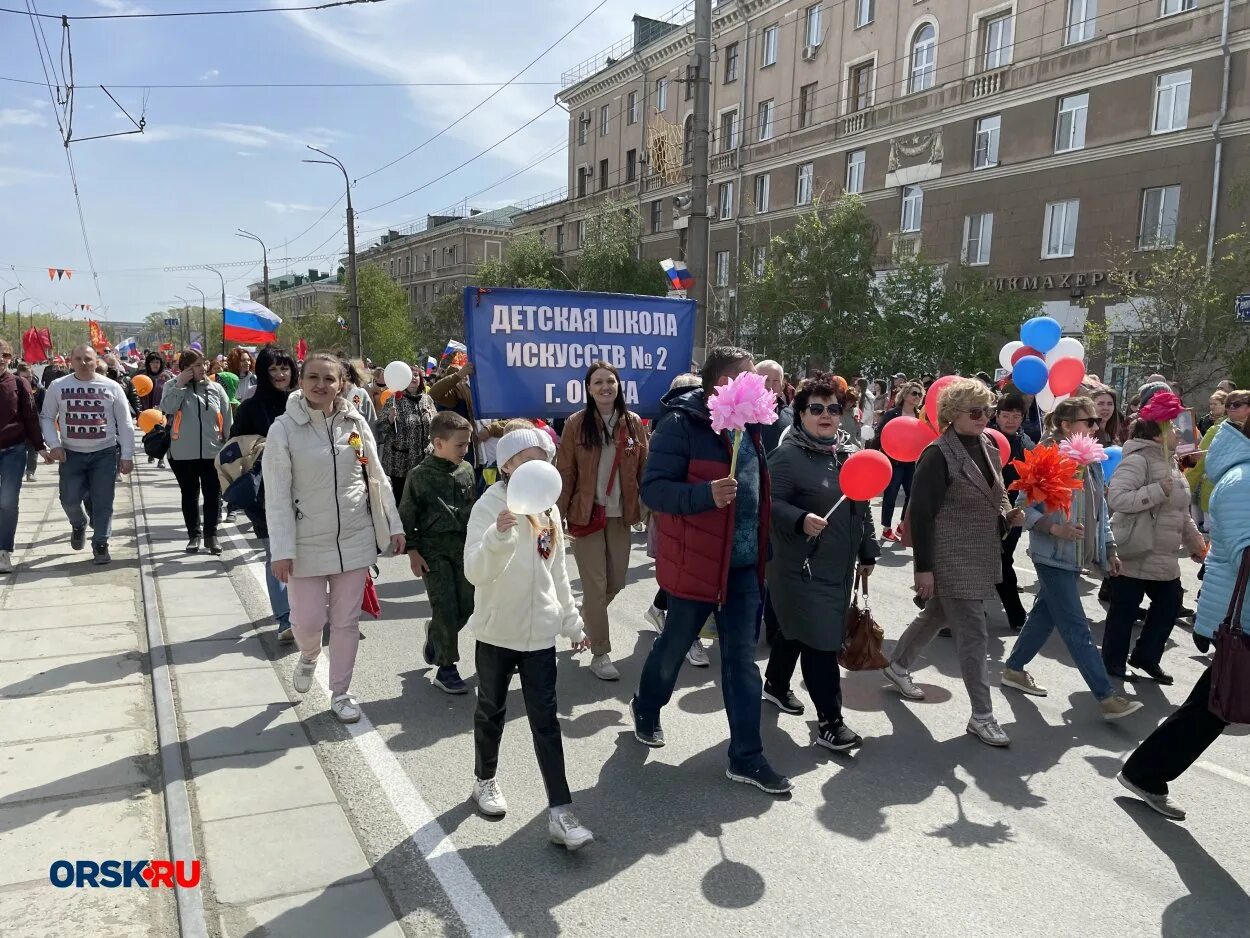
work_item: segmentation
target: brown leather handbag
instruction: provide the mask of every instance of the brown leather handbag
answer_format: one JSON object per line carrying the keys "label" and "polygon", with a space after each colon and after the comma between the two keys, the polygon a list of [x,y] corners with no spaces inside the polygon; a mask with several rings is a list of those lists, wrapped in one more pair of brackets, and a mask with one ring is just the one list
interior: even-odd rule
{"label": "brown leather handbag", "polygon": [[1242,614],[1250,576],[1250,547],[1243,551],[1239,571],[1228,609],[1214,636],[1215,653],[1211,669],[1211,686],[1208,705],[1213,714],[1228,723],[1250,724],[1250,637],[1242,627]]}
{"label": "brown leather handbag", "polygon": [[[880,670],[890,663],[883,653],[884,631],[873,619],[869,601],[868,579],[862,567],[857,570],[853,595],[846,615],[843,646],[838,656],[840,665],[848,671]],[[862,589],[862,607],[859,601]]]}

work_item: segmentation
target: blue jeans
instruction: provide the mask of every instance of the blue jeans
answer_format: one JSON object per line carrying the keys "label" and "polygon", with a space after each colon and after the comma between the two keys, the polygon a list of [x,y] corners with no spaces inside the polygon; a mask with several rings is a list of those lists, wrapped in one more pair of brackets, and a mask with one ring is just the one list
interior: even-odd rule
{"label": "blue jeans", "polygon": [[15,534],[18,518],[19,498],[26,466],[26,443],[20,443],[0,450],[0,551],[10,551],[14,549]]}
{"label": "blue jeans", "polygon": [[59,468],[59,489],[61,504],[72,527],[78,529],[86,526],[88,510],[93,533],[92,540],[93,546],[106,546],[110,535],[118,462],[118,449],[112,448],[91,452],[66,451],[66,458]]}
{"label": "blue jeans", "polygon": [[894,462],[891,479],[883,495],[882,508],[882,527],[891,529],[895,510],[898,493],[901,487],[904,493],[904,500],[902,514],[905,517],[910,497],[915,471],[915,463],[900,463]]}
{"label": "blue jeans", "polygon": [[731,568],[729,575],[726,601],[723,606],[669,596],[665,628],[655,642],[643,667],[634,710],[645,723],[658,720],[661,709],[670,701],[681,664],[709,614],[714,614],[721,647],[722,691],[730,732],[729,759],[730,769],[736,772],[751,772],[765,764],[760,727],[761,715],[762,680],[755,659],[761,596],[756,567]]}
{"label": "blue jeans", "polygon": [[1077,572],[1035,563],[1039,586],[1037,597],[1005,665],[1010,670],[1022,670],[1038,653],[1056,628],[1089,688],[1100,701],[1112,696],[1114,690],[1100,654],[1093,640],[1086,615],[1079,598]]}
{"label": "blue jeans", "polygon": [[265,576],[267,589],[271,607],[278,624],[278,630],[281,631],[289,627],[290,608],[286,585],[274,577],[271,569],[272,557],[269,538],[259,538],[265,552]]}

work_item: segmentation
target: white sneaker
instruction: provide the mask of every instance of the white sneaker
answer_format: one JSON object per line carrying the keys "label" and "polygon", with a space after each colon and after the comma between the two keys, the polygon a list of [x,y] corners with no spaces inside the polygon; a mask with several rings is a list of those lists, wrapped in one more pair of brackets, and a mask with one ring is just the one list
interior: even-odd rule
{"label": "white sneaker", "polygon": [[471,798],[476,805],[480,813],[488,817],[503,817],[507,811],[507,803],[499,787],[495,778],[482,780],[475,778],[471,794]]}
{"label": "white sneaker", "polygon": [[652,625],[657,635],[662,633],[665,626],[666,612],[652,605],[643,616],[647,622]]}
{"label": "white sneaker", "polygon": [[297,693],[304,694],[309,691],[316,666],[316,661],[306,661],[301,654],[295,665],[292,677],[292,686]]}
{"label": "white sneaker", "polygon": [[925,700],[925,692],[914,683],[909,672],[899,669],[892,663],[882,670],[882,675],[889,680],[904,698],[911,700]]}
{"label": "white sneaker", "polygon": [[10,551],[4,550],[0,552],[0,573],[9,573],[13,572],[13,565]]}
{"label": "white sneaker", "polygon": [[619,680],[621,676],[619,671],[613,663],[608,655],[593,656],[590,666],[590,669],[595,676],[604,681],[615,681]]}
{"label": "white sneaker", "polygon": [[976,736],[988,745],[995,747],[1007,747],[1010,743],[1010,739],[992,716],[987,719],[981,720],[971,717],[966,728],[967,732]]}
{"label": "white sneaker", "polygon": [[563,808],[553,815],[549,814],[549,834],[551,842],[565,846],[570,851],[575,851],[594,840],[593,833],[581,824],[568,808]]}
{"label": "white sneaker", "polygon": [[334,697],[331,704],[331,709],[340,722],[345,724],[358,722],[361,716],[361,710],[356,700],[350,694],[344,693]]}
{"label": "white sneaker", "polygon": [[686,655],[686,659],[693,667],[706,668],[710,666],[708,654],[700,640],[696,638]]}
{"label": "white sneaker", "polygon": [[1042,697],[1048,696],[1047,689],[1037,684],[1031,674],[1024,670],[1016,671],[1004,667],[1000,684],[1005,687],[1010,687],[1030,695]]}

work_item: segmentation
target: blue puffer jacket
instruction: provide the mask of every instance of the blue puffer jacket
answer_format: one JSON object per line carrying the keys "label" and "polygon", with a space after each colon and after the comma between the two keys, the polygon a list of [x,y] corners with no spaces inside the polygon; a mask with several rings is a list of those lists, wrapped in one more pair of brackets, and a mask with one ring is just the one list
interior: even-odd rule
{"label": "blue puffer jacket", "polygon": [[[1206,455],[1205,466],[1207,477],[1216,483],[1208,506],[1212,521],[1211,548],[1205,563],[1205,572],[1195,619],[1195,631],[1210,638],[1218,628],[1227,612],[1244,551],[1250,546],[1250,438],[1226,421],[1219,429]],[[1250,610],[1243,610],[1241,628],[1250,634]]]}
{"label": "blue puffer jacket", "polygon": [[[1076,572],[1081,572],[1077,560],[1077,542],[1058,539],[1038,528],[1037,524],[1046,518],[1051,524],[1067,523],[1069,519],[1061,512],[1046,514],[1039,505],[1029,505],[1026,510],[1025,527],[1030,533],[1028,554],[1034,563]],[[1105,570],[1109,569],[1109,556],[1115,545],[1109,522],[1109,513],[1105,498],[1105,482],[1102,466],[1096,463],[1089,466],[1085,484],[1091,487],[1096,513],[1096,557],[1086,559],[1084,566],[1088,568],[1099,567]],[[1084,497],[1084,492],[1078,491],[1073,493],[1074,502]]]}

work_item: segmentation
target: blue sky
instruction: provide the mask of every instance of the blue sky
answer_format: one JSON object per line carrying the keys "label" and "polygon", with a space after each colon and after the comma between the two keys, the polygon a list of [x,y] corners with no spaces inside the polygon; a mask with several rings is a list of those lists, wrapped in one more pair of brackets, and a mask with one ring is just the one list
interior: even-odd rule
{"label": "blue sky", "polygon": [[[446,126],[493,90],[489,87],[223,89],[223,83],[504,82],[594,7],[599,0],[391,0],[380,4],[313,13],[76,22],[71,29],[76,84],[74,137],[123,131],[131,125],[96,86],[104,83],[134,117],[146,110],[146,134],[76,143],[72,148],[100,289],[111,320],[133,321],[173,303],[174,293],[196,298],[189,281],[213,297],[220,290],[214,273],[162,273],[165,266],[251,260],[259,247],[233,234],[244,227],[265,238],[272,258],[334,253],[346,247],[342,205],[296,240],[342,193],[342,177],[333,167],[304,165],[305,144],[320,145],[344,161],[354,179],[380,167]],[[52,104],[44,86],[0,81],[0,291],[19,281],[44,310],[53,304],[97,304]],[[552,84],[510,87],[462,124],[409,158],[358,183],[352,197],[359,212],[428,182],[507,134],[551,105],[561,72],[630,33],[632,13],[657,14],[676,6],[675,0],[610,0],[521,79]],[[402,225],[448,207],[534,161],[566,139],[567,117],[558,108],[489,155],[409,198],[360,216],[361,246],[389,226]],[[294,0],[37,0],[40,12],[76,14],[301,5]],[[0,79],[43,80],[29,19],[0,13]],[[566,158],[562,150],[514,179],[471,200],[485,210],[564,186]],[[227,268],[228,290],[240,293],[261,274],[258,266]],[[60,55],[60,26],[46,19],[43,27],[54,56]],[[48,281],[47,267],[73,268],[73,281]],[[327,259],[293,264],[296,270],[333,264]]]}

